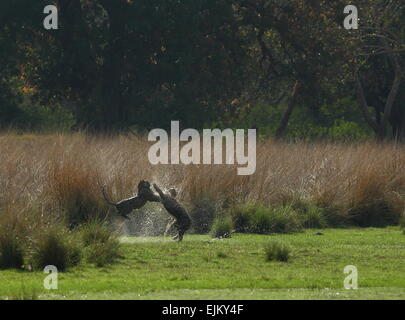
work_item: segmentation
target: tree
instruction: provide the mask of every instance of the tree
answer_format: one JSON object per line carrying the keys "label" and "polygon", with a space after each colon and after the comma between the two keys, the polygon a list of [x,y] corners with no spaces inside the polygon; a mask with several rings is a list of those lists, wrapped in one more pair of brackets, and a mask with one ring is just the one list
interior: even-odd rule
{"label": "tree", "polygon": [[36,53],[27,57],[25,64],[38,67],[31,69],[29,82],[38,89],[41,101],[62,101],[65,106],[73,110],[81,124],[100,130],[119,129],[132,124],[145,126],[170,126],[170,119],[181,120],[184,125],[199,127],[221,115],[221,111],[235,94],[243,87],[245,55],[241,36],[235,28],[233,7],[231,1],[198,0],[194,1],[161,0],[137,1],[119,0],[115,1],[103,0],[92,1],[68,0],[58,0],[61,26],[58,31],[47,31],[32,25],[32,46]]}
{"label": "tree", "polygon": [[[355,79],[358,101],[365,120],[374,131],[379,140],[386,138],[389,123],[393,129],[394,137],[405,137],[405,113],[402,108],[395,107],[403,80],[405,45],[405,5],[398,2],[388,1],[375,1],[367,2],[363,9],[363,21],[360,26],[359,32],[355,33],[351,40],[356,49],[354,59],[357,64],[355,71]],[[372,108],[374,108],[375,118],[369,111],[369,100],[364,89],[364,84],[367,80],[362,80],[362,69],[367,77],[375,80],[373,93],[367,95],[374,98]],[[392,82],[388,84],[385,80],[391,78]],[[373,73],[378,75],[377,79],[373,77]]]}
{"label": "tree", "polygon": [[[276,137],[281,138],[285,135],[290,117],[297,105],[307,105],[316,112],[328,96],[327,89],[332,84],[336,86],[343,76],[346,69],[341,67],[342,51],[340,47],[342,40],[337,34],[342,31],[342,27],[337,25],[337,21],[343,22],[343,17],[336,12],[343,12],[344,3],[340,1],[333,2],[327,1],[308,1],[296,0],[292,1],[264,0],[259,1],[249,0],[244,0],[239,3],[240,14],[243,18],[242,23],[252,29],[252,33],[255,38],[258,55],[257,73],[260,80],[257,85],[259,92],[271,92],[269,101],[271,105],[275,105],[284,100],[287,108],[276,131]],[[273,91],[283,91],[281,95]]]}

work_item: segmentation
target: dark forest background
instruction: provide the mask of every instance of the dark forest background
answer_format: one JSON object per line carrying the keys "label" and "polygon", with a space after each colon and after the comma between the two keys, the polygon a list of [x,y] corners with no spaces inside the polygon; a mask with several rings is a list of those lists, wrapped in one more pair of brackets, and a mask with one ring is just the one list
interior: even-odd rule
{"label": "dark forest background", "polygon": [[[361,0],[350,3],[346,0],[191,0],[1,0],[0,5],[0,127],[41,131],[69,130],[116,131],[129,130],[141,132],[153,128],[169,128],[171,120],[180,120],[182,127],[257,128],[261,136],[300,138],[359,139],[373,137],[380,139],[405,139],[405,2],[398,0]],[[59,30],[44,30],[44,6],[55,3],[59,10]],[[344,7],[349,4],[357,5],[359,12],[359,30],[344,30]]]}

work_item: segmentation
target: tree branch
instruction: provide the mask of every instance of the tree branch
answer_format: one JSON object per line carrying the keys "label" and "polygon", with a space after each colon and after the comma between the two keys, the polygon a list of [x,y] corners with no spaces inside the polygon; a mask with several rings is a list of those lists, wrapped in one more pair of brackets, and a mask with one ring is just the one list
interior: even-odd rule
{"label": "tree branch", "polygon": [[368,109],[368,105],[365,96],[362,84],[361,83],[358,72],[356,74],[356,81],[357,95],[359,106],[360,108],[364,118],[368,125],[377,133],[379,132],[379,127],[375,120],[372,117]]}

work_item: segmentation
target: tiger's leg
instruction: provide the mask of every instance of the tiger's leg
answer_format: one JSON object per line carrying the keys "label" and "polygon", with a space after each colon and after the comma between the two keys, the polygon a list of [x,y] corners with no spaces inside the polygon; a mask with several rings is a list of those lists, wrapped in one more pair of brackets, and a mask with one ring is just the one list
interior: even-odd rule
{"label": "tiger's leg", "polygon": [[184,236],[186,230],[185,226],[181,225],[177,222],[176,227],[176,228],[178,231],[177,235],[172,239],[174,240],[178,240],[179,242],[183,240],[183,236]]}
{"label": "tiger's leg", "polygon": [[177,231],[177,233],[173,238],[173,240],[178,240],[180,236],[180,231],[181,227],[176,220],[175,226]]}
{"label": "tiger's leg", "polygon": [[169,222],[164,233],[165,238],[166,237],[168,233],[173,226],[176,222],[176,219],[173,218],[173,220]]}
{"label": "tiger's leg", "polygon": [[185,233],[185,231],[182,227],[179,231],[178,236],[178,240],[181,241],[183,240],[183,237]]}

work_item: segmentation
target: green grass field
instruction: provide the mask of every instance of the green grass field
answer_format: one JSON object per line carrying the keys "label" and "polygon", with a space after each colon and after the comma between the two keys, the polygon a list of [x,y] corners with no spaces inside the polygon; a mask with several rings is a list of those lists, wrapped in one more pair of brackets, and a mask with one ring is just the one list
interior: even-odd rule
{"label": "green grass field", "polygon": [[[230,239],[213,239],[209,236],[187,235],[182,243],[173,242],[167,238],[123,238],[122,258],[108,267],[100,268],[84,263],[64,273],[59,273],[59,289],[50,291],[43,289],[43,280],[47,275],[41,272],[13,271],[0,271],[0,297],[4,299],[38,298],[43,299],[405,299],[405,236],[396,226],[382,229],[369,228],[365,229],[337,229],[307,230],[303,233],[265,236],[261,235],[236,234]],[[288,243],[292,249],[292,256],[288,262],[266,262],[263,246],[267,241],[275,240]],[[355,265],[358,270],[358,290],[344,290],[343,283],[346,276],[342,270],[348,265]],[[318,230],[325,235],[314,235]]]}

